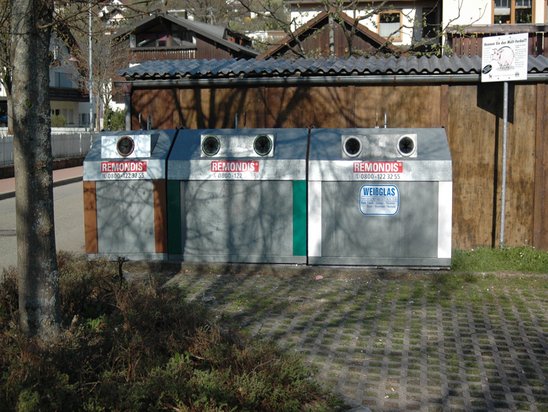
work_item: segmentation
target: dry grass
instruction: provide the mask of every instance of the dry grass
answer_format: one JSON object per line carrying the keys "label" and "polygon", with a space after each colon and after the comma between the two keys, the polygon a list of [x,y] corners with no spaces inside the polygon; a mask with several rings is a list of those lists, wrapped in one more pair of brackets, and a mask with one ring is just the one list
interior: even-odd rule
{"label": "dry grass", "polygon": [[223,411],[227,410],[298,411],[332,411],[342,406],[339,400],[323,391],[311,378],[311,371],[294,355],[286,355],[270,342],[248,340],[226,325],[220,324],[201,304],[187,303],[178,288],[161,288],[153,280],[128,283],[117,276],[118,268],[110,262],[87,262],[64,254],[59,256],[61,301],[64,332],[58,344],[45,348],[21,336],[17,329],[17,297],[14,271],[6,272],[4,282],[0,287],[0,410],[81,410],[85,411],[130,410]]}

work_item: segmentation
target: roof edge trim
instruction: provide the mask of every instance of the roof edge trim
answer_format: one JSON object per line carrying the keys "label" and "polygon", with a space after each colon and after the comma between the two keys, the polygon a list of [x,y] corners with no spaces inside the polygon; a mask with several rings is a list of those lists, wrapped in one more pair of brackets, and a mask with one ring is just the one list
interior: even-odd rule
{"label": "roof edge trim", "polygon": [[[305,85],[319,86],[374,84],[413,84],[461,83],[481,83],[481,74],[445,74],[428,76],[415,74],[411,75],[394,74],[394,75],[350,76],[325,76],[303,77],[262,77],[244,78],[240,77],[230,78],[224,78],[194,79],[190,78],[178,79],[171,79],[127,80],[118,84],[126,83],[138,88],[150,88],[178,86],[183,87],[199,86],[203,87],[214,86],[247,86],[251,85],[262,86],[277,86],[284,85],[288,86]],[[516,83],[548,82],[548,73],[530,73],[527,79]]]}

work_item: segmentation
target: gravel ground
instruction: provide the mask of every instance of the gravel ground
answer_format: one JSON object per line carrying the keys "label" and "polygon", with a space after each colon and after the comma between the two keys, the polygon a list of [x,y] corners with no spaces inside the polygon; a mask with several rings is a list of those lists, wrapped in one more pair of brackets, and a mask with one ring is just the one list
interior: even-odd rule
{"label": "gravel ground", "polygon": [[314,367],[318,380],[341,395],[350,407],[372,411],[398,410],[548,410],[548,318],[548,275],[504,274],[450,274],[446,272],[433,273],[342,268],[319,268],[240,266],[185,266],[166,283],[181,287],[189,300],[201,301],[240,326],[242,330],[254,336],[268,338],[287,348],[301,353]]}

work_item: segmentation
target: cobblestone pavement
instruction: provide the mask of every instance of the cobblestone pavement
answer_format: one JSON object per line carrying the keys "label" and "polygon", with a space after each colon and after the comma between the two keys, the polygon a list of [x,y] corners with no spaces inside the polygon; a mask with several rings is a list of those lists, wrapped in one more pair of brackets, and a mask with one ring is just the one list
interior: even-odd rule
{"label": "cobblestone pavement", "polygon": [[225,272],[187,268],[170,280],[169,284],[179,285],[190,299],[201,301],[234,320],[252,335],[266,337],[289,349],[300,352],[317,369],[316,378],[342,395],[351,408],[362,405],[374,411],[393,410],[548,410],[548,318],[548,275],[464,275],[412,273],[367,272],[349,269],[271,271],[228,267]]}

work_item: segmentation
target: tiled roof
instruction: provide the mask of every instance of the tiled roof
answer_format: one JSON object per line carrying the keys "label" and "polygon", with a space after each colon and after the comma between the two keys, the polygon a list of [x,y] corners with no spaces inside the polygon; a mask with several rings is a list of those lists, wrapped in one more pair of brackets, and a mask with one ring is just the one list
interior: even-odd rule
{"label": "tiled roof", "polygon": [[120,38],[157,19],[164,19],[174,24],[195,32],[220,44],[232,50],[244,52],[252,56],[257,56],[258,52],[252,49],[227,40],[223,37],[227,27],[221,26],[217,26],[199,22],[195,22],[187,19],[179,18],[169,14],[165,13],[163,14],[150,16],[129,26],[121,28],[115,35],[115,37]]}
{"label": "tiled roof", "polygon": [[[128,80],[135,80],[200,79],[247,78],[282,77],[352,76],[397,75],[422,75],[434,77],[438,75],[479,75],[481,71],[481,57],[477,56],[469,57],[445,56],[440,58],[434,57],[368,57],[331,58],[284,60],[280,59],[256,60],[231,59],[225,60],[179,60],[145,61],[138,65],[121,70],[119,73]],[[529,55],[528,68],[529,74],[544,74],[548,77],[548,58],[544,56],[533,57]]]}

